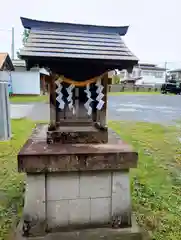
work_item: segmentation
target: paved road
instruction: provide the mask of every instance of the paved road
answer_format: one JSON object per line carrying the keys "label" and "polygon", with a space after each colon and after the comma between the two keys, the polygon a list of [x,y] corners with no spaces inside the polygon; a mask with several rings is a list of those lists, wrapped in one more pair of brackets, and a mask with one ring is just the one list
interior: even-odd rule
{"label": "paved road", "polygon": [[31,115],[31,113],[35,106],[33,105],[35,104],[28,104],[24,103],[26,104],[11,104],[10,106],[10,110],[11,118],[16,119],[18,119],[26,117],[30,115]]}
{"label": "paved road", "polygon": [[[119,96],[109,96],[108,101],[108,120],[125,120],[142,121],[153,122],[157,123],[170,124],[176,120],[181,120],[181,95],[176,96],[158,95],[123,95]],[[33,104],[11,105],[11,114],[12,118],[24,117],[26,116],[34,120],[49,120],[49,108],[48,104],[40,103]]]}
{"label": "paved road", "polygon": [[181,120],[181,95],[174,96],[164,95],[145,95],[147,96],[142,95],[136,96],[138,95],[122,95],[117,97],[109,97],[108,106],[109,111],[108,112],[109,119],[118,120],[125,120],[142,121],[159,123],[168,124],[176,120]]}

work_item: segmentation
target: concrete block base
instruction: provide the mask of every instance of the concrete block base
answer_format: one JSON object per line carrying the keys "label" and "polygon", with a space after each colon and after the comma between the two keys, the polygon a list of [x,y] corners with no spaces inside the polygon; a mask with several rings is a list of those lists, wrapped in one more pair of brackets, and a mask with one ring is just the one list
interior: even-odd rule
{"label": "concrete block base", "polygon": [[21,231],[22,227],[22,223],[20,221],[20,223],[17,230],[16,235],[14,240],[66,240],[114,240],[112,239],[119,240],[150,240],[150,237],[145,233],[141,232],[140,228],[138,227],[134,218],[132,218],[132,227],[126,228],[119,228],[115,229],[111,228],[101,228],[87,229],[76,231],[59,232],[55,233],[50,233],[44,236],[40,237],[23,237]]}
{"label": "concrete block base", "polygon": [[129,170],[125,171],[118,171],[112,172],[108,171],[84,172],[58,173],[39,174],[27,174],[25,201],[23,215],[24,222],[23,229],[24,232],[31,235],[37,236],[37,232],[43,233],[47,231],[51,232],[55,230],[58,231],[64,231],[68,229],[77,229],[97,227],[122,227],[122,228],[131,226],[131,200],[130,191]]}
{"label": "concrete block base", "polygon": [[18,156],[18,165],[19,171],[26,172],[27,177],[24,208],[22,219],[23,224],[21,228],[24,236],[42,239],[51,239],[53,232],[59,232],[59,238],[69,239],[73,236],[78,239],[100,239],[103,234],[106,239],[110,239],[118,234],[134,236],[132,228],[131,213],[131,195],[130,186],[129,169],[137,166],[138,154],[131,147],[116,137],[113,133],[109,135],[109,139],[108,143],[102,144],[53,144],[47,145],[45,140],[47,125],[42,125],[37,127],[32,135],[20,152]]}

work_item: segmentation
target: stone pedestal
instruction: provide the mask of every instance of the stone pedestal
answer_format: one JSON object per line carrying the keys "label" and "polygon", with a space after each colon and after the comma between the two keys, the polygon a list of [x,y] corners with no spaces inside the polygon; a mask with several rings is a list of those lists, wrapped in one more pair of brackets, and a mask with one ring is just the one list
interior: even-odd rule
{"label": "stone pedestal", "polygon": [[121,226],[131,225],[131,207],[129,175],[127,171],[123,172],[119,171],[111,172],[108,171],[104,172],[99,171],[97,172],[84,172],[60,173],[36,174],[27,174],[27,185],[25,197],[24,216],[29,218],[34,224],[33,228],[41,222],[41,227],[43,227],[43,223],[47,222],[46,230],[58,230],[70,228],[78,228],[102,225]]}
{"label": "stone pedestal", "polygon": [[103,228],[85,229],[70,231],[65,231],[53,233],[49,233],[45,235],[47,236],[41,237],[23,237],[21,231],[22,227],[22,223],[20,222],[15,235],[15,239],[22,240],[74,240],[104,240],[114,240],[112,239],[119,240],[150,240],[150,239],[149,235],[145,232],[141,232],[135,221],[134,217],[132,217],[132,226],[128,228],[115,228],[117,229],[109,228]]}
{"label": "stone pedestal", "polygon": [[129,168],[136,167],[138,155],[130,146],[119,140],[111,133],[109,135],[109,141],[105,144],[64,144],[56,143],[47,145],[46,140],[47,125],[39,125],[35,130],[33,134],[19,153],[18,160],[19,171],[23,171],[27,173],[25,200],[24,211],[22,220],[23,224],[22,231],[24,235],[31,236],[45,235],[49,232],[59,232],[98,228],[103,227],[107,229],[116,228],[131,228],[132,224],[131,217],[131,199],[129,175]]}

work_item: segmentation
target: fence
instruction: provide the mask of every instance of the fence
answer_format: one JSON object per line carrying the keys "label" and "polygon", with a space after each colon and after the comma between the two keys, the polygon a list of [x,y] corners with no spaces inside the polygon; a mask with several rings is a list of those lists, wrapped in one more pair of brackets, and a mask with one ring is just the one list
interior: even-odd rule
{"label": "fence", "polygon": [[1,71],[0,74],[0,140],[8,140],[11,136],[10,118],[10,107],[8,89],[8,82],[9,76],[8,72],[5,72]]}
{"label": "fence", "polygon": [[160,91],[161,87],[160,85],[156,86],[157,85],[153,86],[145,85],[133,86],[129,85],[117,84],[112,84],[111,86],[110,84],[108,88],[109,92],[124,92],[128,91],[129,93],[129,91],[134,92],[151,92],[151,91],[153,92]]}

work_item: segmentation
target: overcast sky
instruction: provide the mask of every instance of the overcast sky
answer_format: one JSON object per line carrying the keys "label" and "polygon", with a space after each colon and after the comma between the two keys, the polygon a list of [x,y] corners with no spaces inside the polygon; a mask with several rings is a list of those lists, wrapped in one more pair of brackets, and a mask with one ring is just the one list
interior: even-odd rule
{"label": "overcast sky", "polygon": [[0,48],[0,52],[11,52],[11,32],[9,31],[13,25],[15,28],[15,47],[16,51],[21,46],[22,32],[23,29],[20,20],[20,16],[41,20],[89,24],[106,25],[115,25],[117,26],[126,25],[130,26],[126,37],[124,38],[127,45],[130,49],[141,61],[154,62],[162,62],[166,61],[175,62],[180,62],[181,66],[181,0],[64,0],[46,0],[31,0],[27,1],[23,0],[9,0],[4,2],[1,6],[0,23],[0,37],[1,41]]}

